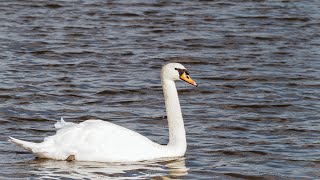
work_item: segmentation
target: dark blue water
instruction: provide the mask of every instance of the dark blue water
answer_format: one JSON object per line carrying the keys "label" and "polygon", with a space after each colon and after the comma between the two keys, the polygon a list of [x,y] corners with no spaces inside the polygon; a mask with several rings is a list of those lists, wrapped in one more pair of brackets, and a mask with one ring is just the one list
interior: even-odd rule
{"label": "dark blue water", "polygon": [[[244,0],[236,1],[85,1],[34,1],[0,0],[0,179],[20,179],[37,178],[60,179],[159,179],[163,178],[180,179],[316,179],[320,177],[320,0],[303,1]],[[140,132],[156,142],[164,144],[168,141],[167,123],[159,73],[162,66],[169,62],[179,62],[185,65],[199,85],[197,89],[181,82],[177,83],[187,132],[188,148],[185,158],[125,164],[107,163],[67,162],[37,159],[31,154],[6,141],[8,136],[38,142],[55,133],[53,124],[63,116],[66,121],[79,122],[94,118],[106,120]]]}

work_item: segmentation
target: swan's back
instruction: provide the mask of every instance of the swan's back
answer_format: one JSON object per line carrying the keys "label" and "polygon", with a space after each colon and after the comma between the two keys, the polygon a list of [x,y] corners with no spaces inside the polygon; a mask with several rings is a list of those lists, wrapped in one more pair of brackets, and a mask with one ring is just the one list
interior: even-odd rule
{"label": "swan's back", "polygon": [[[158,158],[154,156],[161,155],[162,147],[138,133],[123,127],[101,120],[88,120],[79,124],[67,123],[59,127],[60,128],[54,136],[50,136],[45,139],[43,143],[38,144],[32,148],[24,147],[28,150],[32,151],[40,157],[45,158],[50,158],[60,160],[66,160],[70,155],[74,156],[77,161],[87,161],[120,162],[137,161]],[[15,142],[20,145],[22,144],[20,143]]]}

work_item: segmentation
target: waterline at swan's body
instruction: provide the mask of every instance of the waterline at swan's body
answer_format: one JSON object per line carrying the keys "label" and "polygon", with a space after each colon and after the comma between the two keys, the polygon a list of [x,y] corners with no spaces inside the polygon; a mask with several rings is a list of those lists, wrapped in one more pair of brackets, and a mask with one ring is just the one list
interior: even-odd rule
{"label": "waterline at swan's body", "polygon": [[196,84],[190,77],[184,66],[177,63],[171,63],[163,66],[161,73],[161,79],[164,93],[169,129],[169,141],[168,145],[161,145],[153,142],[146,137],[136,132],[120,126],[101,120],[89,120],[76,124],[63,121],[56,123],[55,126],[58,129],[55,135],[45,138],[44,142],[40,143],[34,143],[20,140],[10,137],[10,140],[17,144],[34,153],[41,158],[47,158],[59,160],[66,160],[72,156],[74,160],[81,161],[119,162],[140,161],[160,158],[184,156],[187,147],[185,130],[180,105],[176,88],[174,81],[180,79],[196,86]]}

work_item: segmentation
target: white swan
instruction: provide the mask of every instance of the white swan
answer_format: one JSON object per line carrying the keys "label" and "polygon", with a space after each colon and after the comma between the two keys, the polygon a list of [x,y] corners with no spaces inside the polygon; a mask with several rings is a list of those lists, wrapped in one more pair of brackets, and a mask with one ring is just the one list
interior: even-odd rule
{"label": "white swan", "polygon": [[184,66],[178,63],[170,63],[162,67],[161,74],[161,78],[164,95],[168,121],[169,131],[169,143],[166,145],[162,145],[152,142],[151,140],[136,132],[120,126],[101,120],[88,120],[78,124],[66,122],[62,119],[54,125],[58,129],[55,135],[47,137],[42,143],[37,143],[29,142],[10,137],[9,141],[11,141],[42,158],[47,158],[59,160],[93,161],[104,162],[125,162],[149,160],[160,158],[185,156],[186,148],[186,136],[178,95],[174,81],[177,80],[183,80],[195,86],[198,86],[191,78],[188,72]]}

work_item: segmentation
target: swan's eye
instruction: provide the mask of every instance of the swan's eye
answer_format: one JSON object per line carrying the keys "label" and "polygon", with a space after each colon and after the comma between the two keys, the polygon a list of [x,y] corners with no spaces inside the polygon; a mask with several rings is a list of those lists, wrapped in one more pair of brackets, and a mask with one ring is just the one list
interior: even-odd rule
{"label": "swan's eye", "polygon": [[182,69],[176,68],[174,69],[178,71],[180,76],[185,72],[185,69]]}

